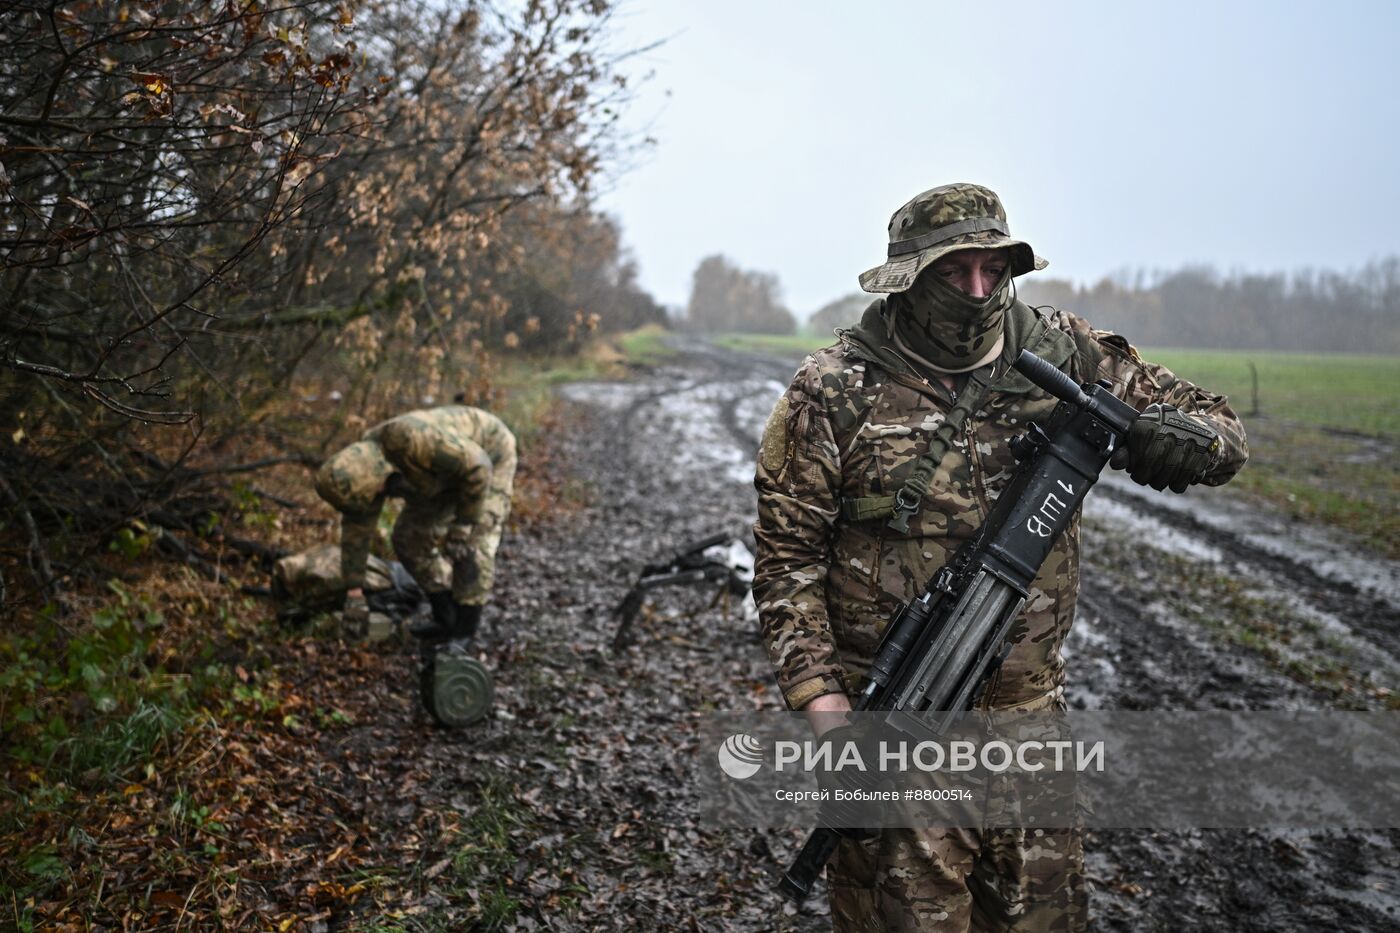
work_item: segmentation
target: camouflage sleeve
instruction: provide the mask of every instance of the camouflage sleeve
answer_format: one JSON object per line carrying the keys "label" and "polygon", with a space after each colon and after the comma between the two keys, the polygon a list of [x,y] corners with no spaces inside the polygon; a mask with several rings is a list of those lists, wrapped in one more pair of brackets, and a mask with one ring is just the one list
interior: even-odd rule
{"label": "camouflage sleeve", "polygon": [[471,524],[476,522],[479,516],[492,479],[493,467],[491,459],[479,444],[464,437],[454,437],[438,451],[434,459],[434,470],[454,492],[456,505],[455,524]]}
{"label": "camouflage sleeve", "polygon": [[453,583],[454,598],[461,604],[484,605],[494,585],[495,560],[511,505],[517,460],[514,437],[508,431],[491,445],[492,467],[489,474],[489,484],[484,493],[476,498],[477,511],[464,544],[470,554],[475,575],[467,579],[459,579],[460,574],[454,568]]}
{"label": "camouflage sleeve", "polygon": [[467,441],[463,446],[466,450],[459,461],[459,470],[456,480],[458,484],[458,503],[456,507],[456,520],[475,522],[482,512],[482,508],[491,487],[491,475],[494,471],[491,459],[477,444]]}
{"label": "camouflage sleeve", "polygon": [[1086,382],[1092,379],[1108,379],[1113,385],[1113,394],[1140,409],[1154,402],[1171,405],[1209,424],[1221,438],[1222,452],[1220,459],[1201,481],[1206,485],[1216,486],[1224,484],[1242,468],[1249,456],[1244,428],[1225,396],[1208,391],[1179,378],[1164,366],[1143,360],[1136,349],[1124,338],[1110,331],[1092,329],[1086,321],[1066,311],[1056,311],[1050,322],[1071,334],[1079,347]]}
{"label": "camouflage sleeve", "polygon": [[377,529],[378,510],[372,513],[343,513],[341,519],[341,576],[346,589],[363,587],[367,562]]}
{"label": "camouflage sleeve", "polygon": [[837,660],[827,609],[826,589],[831,537],[839,506],[840,464],[829,416],[823,403],[816,364],[810,357],[774,408],[764,432],[755,479],[758,495],[758,521],[754,529],[757,546],[754,594],[779,687],[790,709],[800,709],[818,695],[844,692],[843,670]]}

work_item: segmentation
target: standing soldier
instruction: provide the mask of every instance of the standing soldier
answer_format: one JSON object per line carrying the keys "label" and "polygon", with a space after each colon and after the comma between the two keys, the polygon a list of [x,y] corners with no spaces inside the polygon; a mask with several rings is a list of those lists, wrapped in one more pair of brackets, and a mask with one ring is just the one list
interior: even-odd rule
{"label": "standing soldier", "polygon": [[414,635],[430,641],[470,641],[474,636],[493,583],[495,557],[510,506],[516,462],[516,438],[501,420],[484,410],[465,406],[447,406],[406,413],[373,427],[359,441],[341,450],[321,467],[316,480],[316,491],[342,514],[341,566],[346,595],[342,619],[353,630],[364,628],[370,615],[363,588],[366,564],[383,504],[388,497],[401,497],[405,503],[391,535],[395,554],[427,595],[432,611],[432,624],[409,629]]}
{"label": "standing soldier", "polygon": [[[1143,412],[1113,462],[1140,483],[1181,493],[1190,483],[1223,484],[1239,470],[1247,456],[1243,429],[1224,397],[1196,387],[1142,358],[1127,341],[1062,310],[1030,308],[1015,298],[1011,278],[1046,266],[1026,242],[1011,238],[1000,199],[981,185],[954,184],[926,191],[895,212],[889,227],[888,262],[859,276],[864,290],[884,294],[837,343],[807,357],[764,429],[756,480],[759,493],[755,595],[781,692],[791,709],[839,715],[872,659],[884,626],[978,529],[1015,470],[1009,439],[1049,416],[1057,402],[1009,367],[1023,348],[1031,351],[1081,383],[1108,379],[1115,394]],[[889,829],[868,839],[843,838],[826,874],[837,930],[1079,930],[1085,923],[1081,833],[1073,830]],[[1062,645],[1073,618],[1079,583],[1079,528],[1076,516],[1043,566],[1008,637],[1009,651],[982,696],[983,709],[1034,711],[1064,709]]]}

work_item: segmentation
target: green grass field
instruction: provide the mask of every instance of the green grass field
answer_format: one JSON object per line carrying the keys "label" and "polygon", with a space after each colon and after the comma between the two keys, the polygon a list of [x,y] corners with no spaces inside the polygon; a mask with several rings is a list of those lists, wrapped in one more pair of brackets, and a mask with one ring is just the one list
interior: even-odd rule
{"label": "green grass field", "polygon": [[[1166,366],[1184,379],[1228,395],[1245,424],[1251,451],[1250,463],[1230,485],[1243,493],[1260,498],[1301,520],[1323,522],[1354,533],[1383,555],[1400,559],[1400,471],[1395,456],[1400,437],[1400,357],[1386,356],[1238,351],[1215,351],[1143,348],[1143,356]],[[1255,407],[1255,383],[1250,364],[1257,374],[1257,411]]]}
{"label": "green grass field", "polygon": [[[1229,486],[1241,494],[1261,499],[1301,520],[1328,523],[1355,534],[1381,554],[1400,559],[1400,470],[1396,459],[1400,438],[1400,357],[1392,356],[1141,348],[1143,357],[1166,366],[1183,379],[1227,395],[1246,426],[1251,453],[1249,465]],[[794,363],[813,349],[829,344],[832,338],[811,334],[783,336],[729,334],[715,338],[717,343],[737,350],[792,357]]]}
{"label": "green grass field", "polygon": [[619,349],[629,363],[640,365],[652,365],[674,354],[674,350],[664,344],[663,339],[668,333],[666,329],[655,323],[619,335],[616,340]]}
{"label": "green grass field", "polygon": [[1184,379],[1230,396],[1234,409],[1242,416],[1253,411],[1251,363],[1258,374],[1258,413],[1272,419],[1280,419],[1335,430],[1355,432],[1378,437],[1400,438],[1400,357],[1335,354],[1303,354],[1268,351],[1221,351],[1147,348],[1140,350],[1144,358],[1163,364]]}

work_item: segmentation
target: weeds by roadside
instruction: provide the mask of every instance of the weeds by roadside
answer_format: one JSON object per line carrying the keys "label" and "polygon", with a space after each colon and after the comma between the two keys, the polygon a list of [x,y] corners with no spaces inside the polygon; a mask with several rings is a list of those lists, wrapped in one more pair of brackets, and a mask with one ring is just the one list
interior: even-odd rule
{"label": "weeds by roadside", "polygon": [[642,366],[650,366],[675,355],[675,351],[664,342],[664,338],[668,332],[658,325],[649,325],[621,335],[617,341],[620,350],[626,362],[631,365]]}

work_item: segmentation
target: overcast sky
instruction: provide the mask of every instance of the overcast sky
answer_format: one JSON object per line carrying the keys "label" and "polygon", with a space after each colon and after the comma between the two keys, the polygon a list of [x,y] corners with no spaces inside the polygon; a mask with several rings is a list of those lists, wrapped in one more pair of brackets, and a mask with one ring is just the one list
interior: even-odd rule
{"label": "overcast sky", "polygon": [[744,267],[777,273],[788,304],[801,318],[832,298],[857,290],[857,273],[883,261],[888,216],[917,192],[952,181],[975,181],[997,190],[1007,208],[1012,234],[1030,241],[1051,266],[1041,274],[1090,283],[1121,268],[1169,269],[1196,262],[1261,272],[1308,266],[1346,269],[1400,250],[1400,2],[1145,3],[781,2],[777,0],[623,0],[612,44],[623,49],[665,39],[663,46],[628,63],[629,73],[656,72],[638,93],[628,119],[658,140],[636,168],[615,180],[599,206],[620,218],[646,288],[665,304],[684,305],[697,262],[719,251]]}

